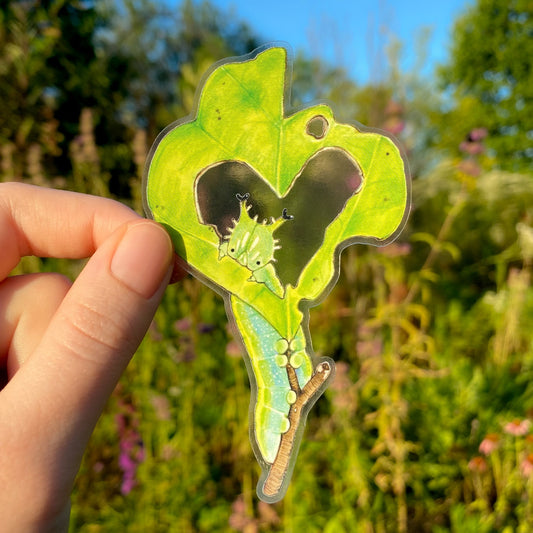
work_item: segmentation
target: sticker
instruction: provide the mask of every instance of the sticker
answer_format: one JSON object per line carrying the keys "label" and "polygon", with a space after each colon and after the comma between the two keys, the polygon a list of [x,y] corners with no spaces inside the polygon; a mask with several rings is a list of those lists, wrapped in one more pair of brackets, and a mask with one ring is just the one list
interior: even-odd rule
{"label": "sticker", "polygon": [[409,208],[410,190],[407,165],[396,143],[386,135],[336,121],[329,106],[320,104],[291,113],[287,108],[291,70],[287,49],[275,44],[214,65],[198,89],[194,113],[164,129],[152,147],[145,172],[144,199],[146,214],[166,227],[178,254],[187,262],[190,272],[223,296],[229,318],[243,343],[252,392],[250,407],[250,439],[262,472],[257,489],[259,498],[271,504],[283,498],[291,479],[308,412],[334,376],[334,363],[330,358],[314,356],[308,327],[309,309],[323,300],[338,279],[341,249],[356,243],[383,245],[392,241],[404,225]]}

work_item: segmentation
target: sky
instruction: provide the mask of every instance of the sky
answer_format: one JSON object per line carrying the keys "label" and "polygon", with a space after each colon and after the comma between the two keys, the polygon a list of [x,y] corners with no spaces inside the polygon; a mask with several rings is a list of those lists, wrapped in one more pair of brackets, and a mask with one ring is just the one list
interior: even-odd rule
{"label": "sky", "polygon": [[[322,58],[332,65],[344,67],[354,80],[360,83],[375,81],[385,74],[387,61],[385,50],[390,43],[398,40],[402,44],[400,63],[402,70],[413,70],[419,67],[420,50],[425,50],[422,73],[429,76],[436,65],[445,62],[448,56],[454,20],[470,6],[474,0],[266,0],[260,2],[249,0],[212,0],[213,4],[225,12],[231,11],[239,20],[245,20],[264,42],[281,41],[289,44],[294,52],[301,50],[309,56]],[[420,47],[420,38],[424,29],[430,31],[426,47]]]}

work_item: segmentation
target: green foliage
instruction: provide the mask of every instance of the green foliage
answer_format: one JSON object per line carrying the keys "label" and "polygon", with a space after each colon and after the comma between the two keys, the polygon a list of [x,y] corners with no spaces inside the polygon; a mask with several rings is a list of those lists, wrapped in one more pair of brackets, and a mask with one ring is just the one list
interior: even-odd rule
{"label": "green foliage", "polygon": [[[444,146],[458,156],[448,160],[441,150],[431,172],[415,171],[413,214],[401,240],[381,250],[365,246],[351,247],[342,254],[341,279],[326,301],[312,311],[310,322],[315,353],[336,359],[337,377],[310,414],[293,480],[284,500],[272,506],[258,502],[253,493],[260,473],[248,440],[249,384],[239,347],[228,330],[222,299],[193,278],[169,288],[150,331],[112,397],[88,448],[72,499],[72,530],[89,533],[109,531],[250,532],[262,531],[357,532],[527,532],[533,530],[533,342],[533,280],[533,175],[497,170],[516,166],[516,159],[496,150],[497,131],[482,121],[479,96],[461,98],[455,115],[439,126]],[[54,6],[50,3],[30,12],[22,11],[28,2],[12,2],[2,11],[0,58],[2,97],[15,107],[5,106],[0,137],[1,180],[19,179],[109,196],[110,176],[105,157],[116,157],[116,146],[98,129],[103,108],[98,103],[70,119],[81,127],[71,126],[77,142],[66,149],[67,172],[59,177],[47,158],[63,142],[58,123],[53,127],[39,80],[52,74],[41,70],[55,50],[57,19],[49,27],[29,20]],[[126,182],[132,181],[132,194],[122,199],[141,211],[139,178],[151,135],[137,117],[143,115],[129,92],[128,104],[111,98],[115,116],[125,116],[128,106],[134,105],[120,157]],[[407,91],[401,98],[399,78],[395,86],[376,89],[376,115],[381,127],[394,116],[405,122],[399,138],[423,145],[435,129],[411,130],[413,124],[430,124]],[[55,270],[75,278],[83,262],[26,258],[14,273]],[[181,94],[190,96],[211,57],[200,52],[189,56],[179,82]],[[470,130],[484,126],[490,129],[488,137],[460,157],[458,147]],[[352,96],[371,106],[371,93],[346,84],[346,113],[355,116]],[[153,126],[169,119],[162,102]],[[483,156],[483,145],[490,145],[495,157]],[[387,109],[389,96],[402,105]],[[528,60],[527,54],[517,54],[516,62]],[[172,112],[183,114],[178,102]],[[2,82],[8,78],[17,89]],[[201,45],[204,36],[192,40]]]}
{"label": "green foliage", "polygon": [[442,142],[448,149],[452,147],[457,138],[464,137],[475,127],[485,127],[489,132],[488,147],[498,159],[498,165],[507,170],[533,169],[533,143],[533,4],[527,0],[478,0],[456,23],[450,63],[441,73],[445,87],[452,89],[457,106],[444,115],[441,130],[443,134]]}
{"label": "green foliage", "polygon": [[[74,493],[72,528],[78,531],[132,530],[169,531],[410,531],[529,531],[533,525],[532,493],[533,447],[530,431],[533,402],[533,347],[530,334],[533,323],[533,289],[531,285],[531,176],[483,171],[477,178],[464,172],[462,162],[444,163],[414,186],[416,208],[403,241],[380,250],[355,246],[344,252],[341,280],[327,300],[312,312],[310,328],[316,353],[333,356],[337,362],[337,377],[309,419],[293,480],[284,501],[272,506],[258,503],[253,492],[260,473],[249,444],[247,407],[250,391],[238,347],[228,331],[222,299],[193,278],[169,289],[151,329],[114,396],[93,437]],[[134,486],[126,491],[126,473],[120,458],[132,433],[144,453],[134,456]],[[67,266],[57,262],[44,267],[66,271]],[[127,414],[129,421],[126,430],[119,419]]]}
{"label": "green foliage", "polygon": [[131,196],[129,180],[134,172],[132,145],[137,129],[144,129],[149,145],[161,129],[191,108],[190,85],[196,85],[207,67],[219,58],[250,52],[257,44],[246,24],[224,16],[206,1],[198,9],[190,0],[181,4],[178,10],[171,10],[163,4],[144,1],[106,2],[51,0],[44,2],[5,1],[0,9],[0,95],[4,105],[0,123],[0,140],[11,179],[19,179],[35,172],[35,161],[44,162],[50,174],[69,178],[72,171],[70,153],[73,143],[78,143],[78,125],[84,109],[92,109],[93,131],[98,149],[99,164],[104,172],[112,194],[127,198]]}

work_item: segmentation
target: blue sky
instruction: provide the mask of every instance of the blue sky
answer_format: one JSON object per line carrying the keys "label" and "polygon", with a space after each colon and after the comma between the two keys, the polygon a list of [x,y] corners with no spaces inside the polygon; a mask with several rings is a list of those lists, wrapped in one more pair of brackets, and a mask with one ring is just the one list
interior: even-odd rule
{"label": "blue sky", "polygon": [[259,2],[251,0],[212,0],[213,4],[227,12],[232,10],[236,17],[249,23],[257,35],[266,42],[275,41],[286,41],[295,51],[301,49],[311,56],[318,56],[333,64],[343,66],[355,80],[362,83],[375,80],[386,71],[386,59],[383,51],[392,40],[397,39],[403,44],[400,66],[404,69],[414,69],[416,64],[418,37],[424,27],[431,31],[426,50],[425,74],[430,73],[435,64],[444,62],[447,57],[454,19],[472,5],[473,0],[317,0],[263,0]]}

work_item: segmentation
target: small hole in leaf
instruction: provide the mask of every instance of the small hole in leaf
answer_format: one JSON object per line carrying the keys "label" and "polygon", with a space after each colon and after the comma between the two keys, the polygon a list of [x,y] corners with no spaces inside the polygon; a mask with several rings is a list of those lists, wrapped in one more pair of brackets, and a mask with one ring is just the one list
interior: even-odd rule
{"label": "small hole in leaf", "polygon": [[319,115],[310,119],[307,124],[306,130],[307,134],[311,135],[317,139],[322,139],[326,135],[328,128],[329,124],[325,117]]}

